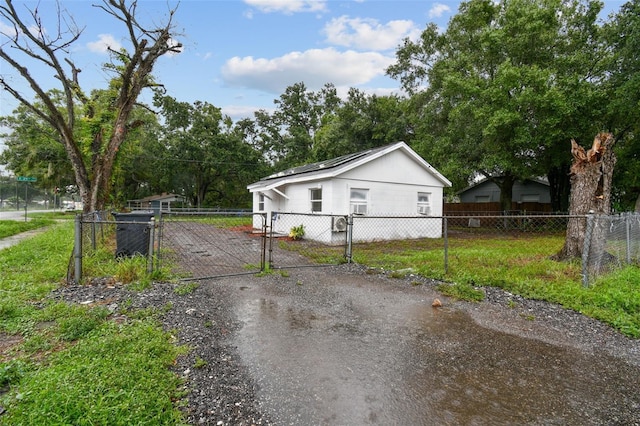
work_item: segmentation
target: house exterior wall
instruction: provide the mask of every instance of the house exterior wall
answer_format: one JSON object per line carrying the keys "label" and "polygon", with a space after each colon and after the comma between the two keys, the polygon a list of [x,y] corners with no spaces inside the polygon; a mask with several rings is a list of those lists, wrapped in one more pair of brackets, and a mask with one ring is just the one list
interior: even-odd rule
{"label": "house exterior wall", "polygon": [[[388,217],[378,216],[352,216],[353,226],[352,241],[356,243],[390,240],[400,240],[424,238],[442,238],[442,217],[415,216],[411,217],[392,216]],[[305,215],[293,213],[274,213],[273,223],[273,233],[287,235],[293,227],[303,225],[305,232],[304,239],[315,241],[331,245],[346,244],[347,235],[346,231],[337,231],[333,225],[335,220],[344,217],[339,215]]]}
{"label": "house exterior wall", "polygon": [[[346,216],[352,213],[350,202],[351,189],[367,189],[366,216],[371,217],[366,222],[372,226],[354,227],[353,241],[373,241],[378,240],[432,237],[437,238],[442,236],[441,220],[436,218],[429,221],[435,223],[427,227],[415,227],[405,221],[397,219],[391,220],[383,216],[418,216],[418,193],[429,193],[430,209],[429,216],[443,216],[443,182],[407,153],[400,150],[396,150],[366,162],[341,173],[336,177],[305,181],[278,186],[277,191],[265,190],[264,212],[268,214],[267,222],[271,224],[271,212],[288,213],[276,216],[273,221],[273,232],[287,235],[293,226],[305,225],[305,238],[328,243],[339,243],[345,240],[345,232],[335,232],[332,228],[332,216]],[[312,214],[311,209],[310,190],[322,187],[322,211]],[[259,190],[253,193],[254,212],[258,212]],[[379,223],[374,223],[372,216],[380,216]],[[277,192],[285,193],[285,197]],[[300,213],[295,215],[289,213]]]}
{"label": "house exterior wall", "polygon": [[[515,183],[513,187],[512,200],[515,202],[528,202],[549,203],[551,202],[549,186],[533,181],[527,180],[523,182],[519,181]],[[485,202],[500,202],[500,190],[496,184],[490,181],[486,181],[459,193],[460,202],[464,203]]]}

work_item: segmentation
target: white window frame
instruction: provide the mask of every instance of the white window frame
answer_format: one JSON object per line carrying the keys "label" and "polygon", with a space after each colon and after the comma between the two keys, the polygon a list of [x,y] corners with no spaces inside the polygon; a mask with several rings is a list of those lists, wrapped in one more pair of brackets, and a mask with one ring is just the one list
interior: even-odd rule
{"label": "white window frame", "polygon": [[430,216],[431,214],[431,198],[432,194],[427,192],[418,192],[417,197],[417,210],[418,214]]}
{"label": "white window frame", "polygon": [[[323,196],[321,187],[317,188],[309,188],[310,211],[313,213],[322,213],[322,196]],[[318,196],[319,194],[319,198],[315,198]]]}
{"label": "white window frame", "polygon": [[258,211],[263,212],[265,211],[265,196],[263,193],[259,193],[258,196]]}
{"label": "white window frame", "polygon": [[[350,213],[358,215],[366,215],[368,210],[369,198],[369,189],[363,188],[350,188]],[[354,190],[356,194],[359,193],[364,194],[364,200],[360,197],[354,199]]]}
{"label": "white window frame", "polygon": [[540,194],[522,194],[521,197],[521,202],[534,202],[539,203],[540,201]]}

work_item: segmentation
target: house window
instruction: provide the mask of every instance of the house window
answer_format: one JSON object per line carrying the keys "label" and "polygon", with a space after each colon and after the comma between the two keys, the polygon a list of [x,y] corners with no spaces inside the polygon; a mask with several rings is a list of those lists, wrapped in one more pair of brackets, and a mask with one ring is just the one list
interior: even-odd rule
{"label": "house window", "polygon": [[265,197],[263,193],[259,193],[258,198],[258,211],[264,211],[265,209]]}
{"label": "house window", "polygon": [[535,202],[539,203],[540,201],[540,195],[538,194],[522,194],[521,199],[522,202]]}
{"label": "house window", "polygon": [[417,206],[417,210],[418,214],[425,215],[431,215],[431,208],[430,203],[431,193],[419,192],[418,195]]}
{"label": "house window", "polygon": [[363,215],[367,213],[368,195],[369,189],[360,189],[352,188],[350,191],[350,212],[354,214],[358,214]]}
{"label": "house window", "polygon": [[310,196],[311,212],[321,212],[322,210],[322,188],[318,188],[314,189],[310,189]]}

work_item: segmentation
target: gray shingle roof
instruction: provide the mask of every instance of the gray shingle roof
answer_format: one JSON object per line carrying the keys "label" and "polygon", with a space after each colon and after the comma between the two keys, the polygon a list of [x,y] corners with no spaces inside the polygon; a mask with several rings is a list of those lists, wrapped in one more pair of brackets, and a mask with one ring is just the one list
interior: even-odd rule
{"label": "gray shingle roof", "polygon": [[321,170],[325,170],[341,166],[357,160],[365,156],[370,155],[383,150],[392,145],[387,145],[377,148],[373,148],[363,151],[342,156],[327,160],[295,167],[272,174],[260,180],[261,182],[307,173],[313,172]]}

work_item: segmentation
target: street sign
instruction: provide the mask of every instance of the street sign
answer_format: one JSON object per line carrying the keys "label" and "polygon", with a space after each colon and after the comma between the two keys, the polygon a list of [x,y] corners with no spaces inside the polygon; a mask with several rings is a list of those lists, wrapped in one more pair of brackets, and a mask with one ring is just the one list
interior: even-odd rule
{"label": "street sign", "polygon": [[38,178],[32,177],[18,176],[17,179],[17,181],[26,182],[36,182]]}

